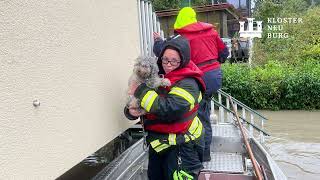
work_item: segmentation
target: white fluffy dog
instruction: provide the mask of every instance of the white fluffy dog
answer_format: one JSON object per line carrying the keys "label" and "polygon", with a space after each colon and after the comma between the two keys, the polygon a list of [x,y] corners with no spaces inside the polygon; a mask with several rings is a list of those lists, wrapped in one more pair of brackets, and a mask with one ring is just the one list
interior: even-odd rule
{"label": "white fluffy dog", "polygon": [[170,80],[159,76],[158,74],[159,70],[157,63],[157,59],[154,57],[150,57],[148,56],[142,57],[141,56],[136,59],[136,61],[134,65],[133,73],[131,76],[129,80],[129,87],[128,91],[129,99],[128,97],[127,107],[133,108],[139,110],[139,112],[145,112],[145,110],[144,109],[140,107],[140,100],[134,97],[133,95],[137,87],[142,83],[146,83],[147,86],[153,89],[157,89],[160,86],[166,87],[171,85]]}

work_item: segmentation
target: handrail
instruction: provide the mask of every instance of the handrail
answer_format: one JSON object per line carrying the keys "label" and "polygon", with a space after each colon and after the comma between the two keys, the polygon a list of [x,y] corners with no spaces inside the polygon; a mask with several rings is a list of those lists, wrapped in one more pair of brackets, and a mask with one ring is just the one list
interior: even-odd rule
{"label": "handrail", "polygon": [[254,156],[251,148],[247,139],[247,137],[243,129],[243,127],[240,121],[239,117],[237,113],[237,111],[234,106],[233,100],[232,99],[230,95],[229,97],[228,97],[231,103],[233,111],[234,111],[239,127],[244,140],[244,142],[246,146],[249,156],[253,164],[254,169],[255,173],[256,176],[258,180],[262,180],[262,176],[257,164],[257,163]]}
{"label": "handrail", "polygon": [[[264,140],[265,135],[270,136],[267,132],[264,131],[264,124],[265,120],[269,120],[268,119],[256,111],[252,109],[238,100],[232,97],[232,96],[225,92],[220,89],[217,91],[218,95],[218,103],[214,98],[214,96],[212,99],[213,107],[215,103],[219,106],[219,117],[218,122],[231,121],[231,115],[232,115],[230,111],[230,99],[229,101],[230,97],[235,104],[235,108],[238,112],[238,106],[242,111],[242,115],[241,119],[249,125],[249,129],[248,130],[251,136],[254,137],[258,134],[254,133],[257,131],[259,132],[260,143],[264,143],[265,139]],[[248,121],[245,119],[247,118],[246,113],[248,113],[249,117]],[[224,117],[225,112],[227,112],[227,118]],[[255,122],[257,118],[258,122]],[[213,111],[210,113],[214,113]]]}
{"label": "handrail", "polygon": [[223,91],[220,89],[217,91],[222,94],[226,97],[229,97],[230,96],[235,102],[243,107],[249,111],[256,114],[258,116],[264,119],[264,120],[268,120],[267,118],[262,115],[258,112],[249,107],[238,100],[227,93]]}
{"label": "handrail", "polygon": [[[267,136],[271,136],[271,135],[257,126],[253,124],[244,118],[242,117],[239,118],[244,121],[248,124],[250,125],[257,130],[261,132],[265,135]],[[222,104],[221,104],[217,101],[214,99],[211,100],[213,101],[217,104],[222,107],[229,112],[235,115],[233,111],[232,111]]]}

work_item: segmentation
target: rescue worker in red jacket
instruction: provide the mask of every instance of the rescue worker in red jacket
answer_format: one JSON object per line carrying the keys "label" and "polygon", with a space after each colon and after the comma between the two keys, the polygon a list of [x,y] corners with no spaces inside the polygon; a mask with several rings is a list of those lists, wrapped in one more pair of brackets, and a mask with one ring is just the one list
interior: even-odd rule
{"label": "rescue worker in red jacket", "polygon": [[[198,67],[204,74],[203,78],[206,85],[206,91],[203,99],[200,104],[198,115],[205,129],[205,137],[204,135],[205,142],[204,161],[211,161],[210,152],[210,147],[212,139],[212,130],[210,121],[211,101],[212,94],[222,87],[222,72],[220,68],[220,62],[224,62],[229,54],[228,50],[219,36],[217,32],[214,28],[212,24],[205,23],[197,21],[196,16],[196,12],[190,7],[185,7],[180,10],[175,23],[174,28],[175,36],[180,35],[188,39],[190,44],[191,50],[191,59]],[[155,42],[154,47],[154,52],[156,56],[162,48],[164,42],[158,34],[154,33]]]}
{"label": "rescue worker in red jacket", "polygon": [[125,108],[125,114],[127,118],[132,120],[136,119],[140,116],[144,124],[145,129],[148,133],[147,138],[147,142],[149,145],[149,153],[148,176],[150,180],[168,180],[175,179],[179,176],[192,176],[196,180],[200,170],[203,168],[202,161],[204,147],[203,134],[203,127],[201,122],[197,116],[197,112],[205,87],[202,77],[202,73],[190,59],[190,47],[188,41],[182,37],[178,37],[165,42],[163,49],[160,53],[158,59],[159,74],[163,74],[165,78],[169,79],[172,85],[169,87],[161,87],[156,90],[148,87],[144,84],[139,85],[135,91],[134,96],[141,100],[141,106],[146,110],[147,114],[142,114],[137,110],[129,108]]}

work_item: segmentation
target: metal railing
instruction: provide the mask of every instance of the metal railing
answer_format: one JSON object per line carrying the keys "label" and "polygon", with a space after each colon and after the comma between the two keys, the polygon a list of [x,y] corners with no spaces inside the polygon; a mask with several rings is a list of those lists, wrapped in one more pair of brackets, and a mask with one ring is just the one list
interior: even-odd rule
{"label": "metal railing", "polygon": [[215,114],[215,108],[213,107],[217,106],[218,110],[217,123],[230,123],[234,121],[235,117],[231,107],[230,108],[230,103],[228,98],[231,97],[235,105],[235,108],[237,112],[241,115],[240,118],[242,121],[242,123],[245,123],[245,127],[251,137],[254,137],[259,139],[262,144],[265,140],[265,136],[271,136],[265,131],[264,126],[265,120],[269,120],[267,118],[262,115],[258,112],[252,109],[233,97],[225,92],[221,90],[218,90],[218,92],[217,101],[214,97],[212,100],[211,114]]}
{"label": "metal railing", "polygon": [[164,38],[164,34],[160,27],[160,23],[155,12],[153,10],[151,2],[146,0],[137,0],[138,6],[139,26],[140,32],[140,51],[141,55],[148,56],[153,56],[153,42],[154,44],[153,36],[153,32],[158,32],[162,38]]}

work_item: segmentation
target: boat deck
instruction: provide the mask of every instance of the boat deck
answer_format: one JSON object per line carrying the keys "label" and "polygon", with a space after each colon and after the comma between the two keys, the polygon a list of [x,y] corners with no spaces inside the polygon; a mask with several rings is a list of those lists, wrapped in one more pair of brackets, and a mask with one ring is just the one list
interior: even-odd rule
{"label": "boat deck", "polygon": [[243,144],[239,129],[232,124],[228,123],[218,124],[212,125],[213,136],[211,150],[211,161],[203,163],[204,167],[202,171],[199,176],[199,180],[251,180],[254,178],[246,172],[245,162],[245,158]]}
{"label": "boat deck", "polygon": [[201,173],[198,178],[198,180],[255,180],[253,176],[240,174],[231,174],[219,173],[211,174],[213,173],[209,173],[205,172],[207,173]]}
{"label": "boat deck", "polygon": [[203,163],[204,168],[202,171],[222,172],[233,173],[244,173],[243,158],[241,154],[234,153],[216,152],[212,152],[211,155],[211,160],[212,161]]}
{"label": "boat deck", "polygon": [[[199,176],[199,180],[253,180],[254,178],[252,168],[250,165],[244,145],[240,133],[240,131],[237,127],[230,123],[212,124],[213,132],[211,150],[211,161],[203,163],[204,167]],[[104,179],[105,180],[113,179],[118,180],[147,180],[148,155],[147,151],[143,150],[143,140],[141,140],[127,150],[119,159],[112,163],[93,179],[98,180]],[[274,178],[271,173],[268,180],[281,179],[287,179],[285,178]],[[264,157],[263,152],[257,157]],[[268,165],[268,160],[264,162]]]}

